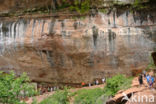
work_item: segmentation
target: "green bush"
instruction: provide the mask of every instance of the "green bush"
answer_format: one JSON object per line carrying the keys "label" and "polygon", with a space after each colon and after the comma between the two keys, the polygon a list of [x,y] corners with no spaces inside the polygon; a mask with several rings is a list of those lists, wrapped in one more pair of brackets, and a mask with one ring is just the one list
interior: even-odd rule
{"label": "green bush", "polygon": [[11,72],[8,74],[1,72],[0,73],[0,103],[9,104],[23,104],[24,102],[25,101],[21,101],[21,98],[32,96],[38,92],[35,91],[35,87],[33,85],[29,84],[29,79],[25,73],[18,77],[16,77],[14,72]]}
{"label": "green bush", "polygon": [[101,96],[102,96],[103,92],[104,94],[103,89],[97,88],[95,89],[88,89],[80,90],[78,91],[76,97],[75,95],[75,99],[74,104],[95,104],[97,99]]}
{"label": "green bush", "polygon": [[156,67],[154,63],[154,61],[152,57],[151,55],[149,59],[150,59],[150,62],[147,67],[146,70],[147,71],[150,69],[156,69]]}
{"label": "green bush", "polygon": [[[91,0],[74,0],[73,3],[69,4],[68,3],[68,0],[63,0],[65,5],[66,4],[68,4],[68,6],[69,6],[70,10],[74,11],[78,11],[77,12],[82,14],[88,12],[90,8],[91,4]],[[67,6],[66,5],[66,7],[67,7]]]}
{"label": "green bush", "polygon": [[113,77],[108,79],[106,82],[106,86],[104,87],[104,91],[106,95],[110,96],[114,96],[118,91],[122,89],[126,89],[130,87],[131,86],[132,78],[126,78],[125,76],[121,75],[117,75]]}
{"label": "green bush", "polygon": [[40,104],[69,104],[68,99],[68,95],[69,93],[66,87],[65,89],[61,91],[62,90],[57,91],[51,96],[42,101]]}

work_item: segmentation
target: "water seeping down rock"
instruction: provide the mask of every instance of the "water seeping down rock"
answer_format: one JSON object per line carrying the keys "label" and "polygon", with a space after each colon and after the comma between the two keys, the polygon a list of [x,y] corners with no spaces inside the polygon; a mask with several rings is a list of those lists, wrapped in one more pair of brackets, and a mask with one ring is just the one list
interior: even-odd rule
{"label": "water seeping down rock", "polygon": [[61,19],[56,17],[52,18],[24,18],[10,19],[8,20],[4,18],[0,20],[0,69],[7,72],[11,70],[15,70],[17,74],[21,74],[23,72],[27,72],[31,79],[35,81],[42,82],[47,82],[56,84],[72,84],[72,85],[81,83],[83,81],[87,83],[91,82],[96,78],[108,77],[118,73],[122,73],[124,74],[131,75],[133,69],[145,69],[149,62],[149,58],[151,54],[156,48],[156,16],[155,9],[150,11],[134,12],[130,12],[129,10],[125,10],[121,12],[117,11],[113,11],[108,14],[106,13],[99,12],[94,16],[87,16],[83,19],[79,18],[74,19],[70,18]]}

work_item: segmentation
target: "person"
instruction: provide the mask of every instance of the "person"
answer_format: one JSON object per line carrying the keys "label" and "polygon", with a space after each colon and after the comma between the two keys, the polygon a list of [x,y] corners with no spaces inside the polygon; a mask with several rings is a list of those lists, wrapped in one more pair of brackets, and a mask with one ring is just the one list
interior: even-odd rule
{"label": "person", "polygon": [[91,87],[91,83],[89,83],[89,87]]}
{"label": "person", "polygon": [[146,71],[144,69],[143,74],[145,78],[146,76]]}
{"label": "person", "polygon": [[53,87],[51,87],[51,93],[53,91]]}
{"label": "person", "polygon": [[155,79],[153,75],[150,79],[150,87],[153,87],[153,83],[155,82]]}
{"label": "person", "polygon": [[85,85],[85,83],[83,82],[81,84],[83,88]]}
{"label": "person", "polygon": [[96,81],[96,85],[100,84],[99,83],[98,78]]}
{"label": "person", "polygon": [[104,85],[105,81],[105,78],[102,78],[102,82]]}
{"label": "person", "polygon": [[149,74],[147,74],[146,79],[149,86],[150,84],[150,78],[151,78]]}
{"label": "person", "polygon": [[142,85],[143,83],[143,79],[142,74],[140,74],[138,80],[139,80],[139,84]]}

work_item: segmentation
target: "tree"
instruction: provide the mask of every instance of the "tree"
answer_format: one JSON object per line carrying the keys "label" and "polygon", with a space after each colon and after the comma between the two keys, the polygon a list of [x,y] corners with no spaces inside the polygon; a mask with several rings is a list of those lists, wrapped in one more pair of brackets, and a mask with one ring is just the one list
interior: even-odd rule
{"label": "tree", "polygon": [[12,70],[9,74],[2,72],[0,72],[0,103],[9,104],[23,104],[26,102],[22,101],[21,100],[21,99],[27,97],[32,96],[38,92],[36,91],[34,86],[31,83],[30,85],[30,81],[26,73],[23,73],[21,76],[17,77],[16,77],[14,72]]}

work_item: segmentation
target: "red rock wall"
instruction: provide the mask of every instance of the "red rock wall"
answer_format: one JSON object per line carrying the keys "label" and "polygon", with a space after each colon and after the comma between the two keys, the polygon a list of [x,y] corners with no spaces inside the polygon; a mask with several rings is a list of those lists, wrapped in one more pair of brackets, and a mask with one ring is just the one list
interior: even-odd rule
{"label": "red rock wall", "polygon": [[1,70],[7,71],[14,70],[19,74],[26,71],[32,80],[39,81],[55,83],[68,84],[81,83],[83,80],[87,83],[92,82],[95,78],[99,78],[108,77],[118,73],[123,74],[131,75],[133,71],[131,70],[138,70],[145,69],[149,62],[149,58],[151,53],[156,47],[156,43],[155,37],[156,31],[156,15],[155,10],[151,11],[151,9],[149,12],[145,11],[139,12],[134,12],[126,11],[119,13],[114,11],[109,14],[99,13],[94,16],[86,16],[84,19],[80,18],[75,19],[67,18],[61,21],[59,18],[35,19],[20,19],[9,21],[0,21],[0,34],[1,38],[0,49],[1,54],[0,59],[0,65]]}

